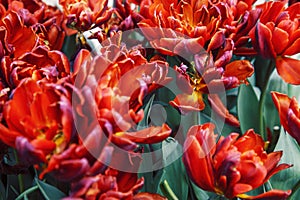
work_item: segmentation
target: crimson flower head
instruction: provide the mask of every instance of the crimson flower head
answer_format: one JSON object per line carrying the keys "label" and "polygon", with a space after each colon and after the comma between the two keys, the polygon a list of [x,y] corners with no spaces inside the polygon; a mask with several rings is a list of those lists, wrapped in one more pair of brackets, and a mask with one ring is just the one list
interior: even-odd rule
{"label": "crimson flower head", "polygon": [[[159,126],[151,126],[137,131],[137,124],[144,118],[144,112],[142,108],[144,97],[163,85],[171,79],[167,76],[168,70],[167,62],[159,61],[148,62],[143,55],[143,50],[136,47],[127,50],[125,46],[120,46],[117,44],[109,44],[100,50],[102,54],[91,59],[90,55],[85,50],[80,52],[75,62],[75,70],[81,67],[81,71],[74,70],[77,75],[76,82],[87,83],[84,85],[77,85],[80,89],[82,94],[87,94],[87,91],[95,87],[94,93],[95,98],[88,102],[95,101],[97,119],[106,134],[112,136],[111,141],[116,144],[124,148],[136,146],[136,143],[154,143],[162,141],[170,135],[171,131],[170,127],[166,123]],[[91,114],[85,113],[86,117]],[[82,103],[78,102],[79,106]],[[84,62],[85,58],[88,59]],[[88,98],[86,95],[84,98]]]}
{"label": "crimson flower head", "polygon": [[228,64],[224,68],[220,67],[217,67],[212,59],[212,55],[208,55],[207,52],[195,55],[194,64],[195,62],[195,68],[194,72],[187,72],[187,66],[183,65],[179,67],[175,66],[175,70],[178,71],[177,84],[179,88],[184,92],[177,95],[175,99],[169,103],[173,106],[178,109],[184,114],[191,111],[201,111],[206,107],[203,99],[204,94],[208,94],[209,101],[212,105],[212,109],[228,123],[232,125],[239,126],[239,121],[232,115],[229,112],[221,100],[218,94],[219,93],[228,89],[234,88],[243,83],[247,83],[246,79],[253,74],[254,70],[249,61],[243,60],[234,61]]}
{"label": "crimson flower head", "polygon": [[273,101],[279,113],[281,123],[284,128],[298,143],[300,146],[300,117],[299,106],[297,101],[295,97],[291,98],[290,98],[285,94],[284,94],[277,92],[273,92],[271,93]]}
{"label": "crimson flower head", "polygon": [[98,0],[100,1],[92,0],[61,0],[59,1],[62,6],[63,10],[63,12],[67,20],[67,26],[68,26],[79,31],[85,31],[91,29],[91,28],[99,26],[109,20],[112,14],[113,10],[110,8],[108,8],[108,0]]}
{"label": "crimson flower head", "polygon": [[24,161],[30,164],[35,164],[41,162],[46,162],[52,154],[60,153],[67,147],[72,135],[72,124],[73,126],[70,101],[65,95],[66,90],[59,85],[53,84],[39,83],[31,79],[24,79],[20,84],[13,92],[13,97],[4,106],[3,116],[7,126],[7,127],[0,123],[0,139],[6,144],[16,148]]}
{"label": "crimson flower head", "polygon": [[253,28],[249,34],[250,37],[255,50],[262,56],[266,58],[273,59],[276,61],[276,68],[279,74],[287,83],[294,84],[300,84],[299,73],[300,75],[299,67],[300,61],[289,57],[296,54],[300,52],[300,35],[299,16],[300,2],[296,3],[287,8],[285,8],[286,1],[269,1],[257,7],[262,9],[260,20],[257,24],[255,28]]}
{"label": "crimson flower head", "polygon": [[271,190],[255,197],[247,195],[246,193],[264,184],[271,176],[280,171],[291,166],[287,164],[278,164],[283,152],[273,152],[268,154],[264,149],[264,142],[262,138],[252,130],[248,130],[245,134],[240,137],[238,133],[232,133],[226,137],[221,137],[216,144],[217,135],[214,134],[214,125],[210,123],[191,127],[188,132],[187,138],[184,144],[184,150],[183,161],[189,176],[197,186],[205,190],[213,192],[230,198],[237,197],[245,199],[256,199],[271,198],[284,199],[288,197],[291,191]]}

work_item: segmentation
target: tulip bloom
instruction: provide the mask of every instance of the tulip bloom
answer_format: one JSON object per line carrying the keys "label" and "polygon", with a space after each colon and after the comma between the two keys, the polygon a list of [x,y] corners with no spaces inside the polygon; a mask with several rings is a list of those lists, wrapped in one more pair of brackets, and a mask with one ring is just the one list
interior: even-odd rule
{"label": "tulip bloom", "polygon": [[295,97],[291,98],[290,98],[285,94],[280,93],[276,92],[271,93],[273,101],[279,113],[280,121],[285,130],[297,141],[300,146],[300,119],[299,106],[297,101]]}
{"label": "tulip bloom", "polygon": [[259,187],[267,181],[272,175],[291,166],[287,164],[278,164],[283,152],[273,152],[268,154],[264,149],[264,142],[262,138],[252,130],[248,130],[245,134],[240,137],[238,133],[232,133],[225,138],[222,136],[216,144],[217,135],[214,134],[214,125],[210,123],[205,124],[191,127],[188,132],[187,138],[184,144],[184,150],[183,161],[189,176],[196,185],[205,190],[226,196],[228,198],[239,197],[245,199],[258,199],[271,197],[285,199],[292,191],[271,190],[255,197],[248,196],[245,193]]}
{"label": "tulip bloom", "polygon": [[78,0],[60,0],[59,2],[62,6],[64,15],[67,19],[67,26],[81,32],[89,30],[93,28],[101,25],[106,22],[110,19],[114,9],[108,8],[108,0],[101,0],[97,1],[93,0],[86,0],[82,1]]}
{"label": "tulip bloom", "polygon": [[292,84],[300,84],[300,71],[298,66],[300,65],[300,61],[292,58],[288,57],[296,54],[300,52],[300,34],[299,17],[298,15],[299,11],[300,3],[296,3],[287,8],[285,8],[286,1],[269,1],[257,7],[263,10],[260,19],[255,28],[251,30],[249,34],[253,45],[255,50],[262,56],[270,59],[274,59],[276,63],[276,68],[279,74],[285,82]]}
{"label": "tulip bloom", "polygon": [[[75,70],[76,82],[75,86],[78,87],[79,94],[83,95],[83,99],[88,98],[89,103],[94,102],[98,122],[107,136],[112,137],[111,141],[121,147],[130,150],[136,147],[136,143],[156,143],[165,139],[170,135],[171,130],[167,124],[163,124],[160,126],[154,126],[139,130],[136,129],[138,123],[143,119],[144,115],[142,107],[143,103],[143,99],[145,96],[168,82],[170,78],[166,77],[168,73],[166,63],[162,61],[158,61],[148,62],[142,54],[142,50],[135,48],[128,50],[124,47],[113,44],[103,47],[100,51],[104,53],[100,56],[96,56],[91,61],[89,55],[86,51],[81,51],[75,61]],[[96,99],[91,99],[86,95],[93,91]],[[88,116],[91,114],[87,111],[84,115]],[[88,80],[85,85],[79,85]],[[81,71],[77,70],[81,65]],[[78,105],[85,102],[78,102]]]}
{"label": "tulip bloom", "polygon": [[14,90],[12,99],[5,104],[3,114],[7,127],[0,123],[0,138],[4,143],[17,149],[21,159],[30,164],[35,164],[41,162],[46,162],[52,154],[60,153],[65,149],[71,139],[73,123],[72,120],[72,115],[70,102],[66,97],[64,93],[66,92],[61,86],[54,84],[39,84],[35,81],[31,79],[24,79],[16,89]]}
{"label": "tulip bloom", "polygon": [[25,53],[19,57],[12,59],[8,56],[5,56],[2,60],[0,69],[1,69],[7,82],[11,87],[15,87],[19,84],[22,79],[27,78],[31,78],[36,81],[44,79],[47,82],[56,82],[60,79],[65,77],[70,74],[70,67],[68,59],[62,52],[55,50],[50,50],[45,46],[39,46],[30,51]]}
{"label": "tulip bloom", "polygon": [[190,76],[186,73],[187,68],[184,64],[180,68],[175,66],[175,70],[178,71],[177,84],[179,88],[184,92],[176,96],[174,100],[170,102],[172,106],[179,109],[182,114],[186,113],[190,111],[200,111],[204,109],[205,105],[203,99],[203,94],[208,94],[209,101],[212,105],[212,109],[228,123],[235,126],[239,126],[239,121],[232,115],[229,112],[222,102],[218,94],[218,93],[223,92],[228,89],[234,88],[238,86],[243,83],[247,83],[246,79],[252,75],[254,71],[252,66],[249,61],[244,60],[234,61],[230,63],[225,66],[225,71],[223,68],[215,66],[211,56],[208,56],[205,52],[204,54],[195,55],[195,73],[190,73]]}

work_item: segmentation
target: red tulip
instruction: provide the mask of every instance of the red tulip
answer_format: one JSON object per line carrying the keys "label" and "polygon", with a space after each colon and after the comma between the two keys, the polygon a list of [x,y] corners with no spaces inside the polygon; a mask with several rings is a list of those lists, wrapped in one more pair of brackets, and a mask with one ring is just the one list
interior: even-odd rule
{"label": "red tulip", "polygon": [[26,27],[18,14],[13,11],[9,11],[6,15],[2,20],[0,23],[0,40],[2,44],[2,46],[5,52],[5,55],[8,55],[12,57],[18,57],[31,50],[38,45],[38,38],[34,32],[32,28]]}
{"label": "red tulip", "polygon": [[23,53],[20,57],[12,59],[9,56],[5,56],[2,60],[1,65],[1,69],[3,72],[7,82],[11,87],[15,87],[19,84],[22,79],[29,77],[35,80],[40,80],[44,79],[48,82],[56,82],[60,79],[70,74],[70,65],[68,60],[66,56],[62,52],[55,50],[50,51],[46,46],[38,46],[31,51]]}
{"label": "red tulip", "polygon": [[39,84],[35,81],[31,79],[24,79],[16,89],[14,90],[12,99],[7,102],[4,107],[4,119],[7,125],[7,127],[0,123],[0,139],[6,144],[17,148],[25,162],[29,160],[31,156],[38,158],[35,163],[42,162],[40,161],[46,162],[48,157],[53,154],[62,152],[68,144],[72,135],[72,117],[70,101],[64,95],[64,90],[61,86],[53,84]]}
{"label": "red tulip", "polygon": [[254,197],[246,195],[245,193],[259,187],[267,181],[273,175],[278,172],[291,166],[287,164],[278,164],[282,155],[282,152],[267,153],[264,149],[264,143],[261,137],[252,130],[248,130],[245,134],[240,137],[237,133],[232,133],[225,138],[222,136],[216,144],[217,135],[214,134],[214,125],[210,123],[191,127],[188,132],[187,138],[184,144],[184,150],[183,161],[189,176],[197,186],[205,190],[226,196],[228,198],[238,197],[246,199],[259,199],[271,197],[276,197],[279,199],[286,199],[292,191],[271,190],[261,195]]}
{"label": "red tulip", "polygon": [[279,113],[280,121],[285,130],[297,141],[300,146],[300,117],[299,106],[297,101],[295,97],[291,98],[290,98],[285,94],[280,93],[276,92],[271,93],[273,101]]}
{"label": "red tulip", "polygon": [[[141,130],[136,130],[137,124],[143,119],[144,115],[143,109],[141,109],[143,102],[145,96],[168,82],[170,78],[166,77],[168,72],[168,67],[166,63],[162,61],[158,61],[148,62],[142,54],[142,49],[127,49],[114,44],[111,44],[101,49],[102,55],[96,57],[92,60],[85,62],[82,60],[89,57],[84,50],[81,52],[75,62],[75,67],[77,70],[82,62],[82,70],[77,72],[76,78],[78,82],[77,87],[82,87],[80,93],[86,94],[94,88],[95,98],[89,101],[95,101],[97,117],[101,127],[107,135],[112,137],[112,142],[123,148],[130,150],[136,147],[136,143],[155,143],[163,140],[170,135],[171,130],[165,123],[161,126],[151,127]],[[84,86],[79,84],[86,82],[83,80],[89,80]],[[86,116],[90,115],[87,111]],[[87,95],[83,98],[89,98]]]}
{"label": "red tulip", "polygon": [[225,66],[225,70],[220,67],[216,67],[213,62],[211,56],[208,56],[205,54],[201,55],[195,55],[195,66],[196,70],[195,73],[190,73],[190,76],[187,75],[186,70],[187,69],[184,65],[180,68],[176,67],[175,68],[179,75],[178,79],[177,84],[184,93],[177,95],[175,99],[170,102],[172,106],[176,107],[183,113],[191,111],[200,111],[204,109],[205,105],[203,101],[203,94],[209,94],[209,100],[212,105],[212,109],[227,122],[235,126],[239,126],[239,122],[233,115],[229,114],[228,110],[223,104],[221,100],[218,95],[218,93],[227,89],[235,88],[242,83],[247,83],[246,78],[252,75],[254,70],[249,61],[242,60],[238,61],[234,61],[230,63]]}
{"label": "red tulip", "polygon": [[28,1],[24,2],[20,1],[8,1],[8,11],[12,10],[18,14],[26,26],[32,28],[39,38],[39,43],[42,45],[46,45],[52,50],[60,50],[62,47],[65,35],[65,31],[61,28],[63,21],[63,16],[62,12],[58,9],[54,7],[52,7],[41,1]]}
{"label": "red tulip", "polygon": [[289,57],[300,52],[300,34],[299,18],[297,14],[299,11],[300,3],[296,3],[285,9],[286,2],[282,1],[271,1],[263,4],[258,7],[258,8],[262,9],[262,13],[260,19],[255,28],[251,30],[250,35],[253,46],[257,50],[259,54],[266,58],[274,59],[276,63],[276,68],[279,74],[287,83],[294,84],[300,84],[300,72],[298,66],[300,65],[300,61]]}
{"label": "red tulip", "polygon": [[82,1],[76,0],[61,0],[59,1],[63,8],[63,12],[65,16],[67,19],[67,24],[68,26],[81,32],[89,30],[95,27],[99,26],[106,22],[110,19],[113,12],[112,8],[108,8],[108,0],[102,0],[98,1],[92,0],[86,0]]}

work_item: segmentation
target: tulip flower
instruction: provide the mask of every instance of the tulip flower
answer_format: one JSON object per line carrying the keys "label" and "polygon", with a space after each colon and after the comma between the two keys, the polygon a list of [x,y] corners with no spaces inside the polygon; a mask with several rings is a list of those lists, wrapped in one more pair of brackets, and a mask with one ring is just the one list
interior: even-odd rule
{"label": "tulip flower", "polygon": [[40,80],[44,79],[47,82],[56,82],[60,79],[65,77],[70,74],[70,65],[68,60],[66,56],[62,52],[55,50],[50,50],[45,46],[38,46],[31,51],[25,53],[19,57],[12,59],[8,56],[4,57],[1,64],[1,69],[7,82],[11,87],[15,87],[19,84],[22,79],[30,77],[35,80]]}
{"label": "tulip flower", "polygon": [[21,1],[8,1],[8,11],[12,11],[16,12],[27,27],[31,27],[36,34],[39,38],[39,43],[42,45],[46,45],[52,50],[60,50],[63,44],[65,36],[65,32],[62,27],[64,18],[63,13],[59,10],[49,5],[42,1],[27,1],[26,3]]}
{"label": "tulip flower", "polygon": [[[144,97],[156,89],[169,82],[170,78],[166,77],[168,72],[168,67],[165,62],[159,61],[148,62],[142,55],[142,50],[133,48],[128,50],[124,47],[114,44],[110,44],[101,48],[102,55],[89,60],[89,55],[85,50],[81,51],[75,61],[75,75],[77,84],[75,84],[83,98],[89,98],[89,103],[94,102],[98,122],[107,136],[111,136],[112,142],[123,148],[130,150],[136,147],[136,143],[155,143],[163,140],[169,136],[171,132],[170,128],[166,123],[159,126],[153,126],[140,130],[136,129],[138,123],[143,119],[144,115],[142,107]],[[95,99],[91,99],[86,95],[91,92],[95,92]],[[90,116],[89,112],[85,112],[85,115]],[[86,82],[86,85],[79,85]],[[82,104],[79,100],[78,105]],[[81,71],[78,69],[81,65]]]}
{"label": "tulip flower", "polygon": [[299,106],[297,101],[295,97],[291,98],[290,98],[285,94],[284,94],[277,92],[273,92],[271,93],[273,101],[278,111],[280,119],[280,122],[285,130],[297,141],[300,146],[300,129]]}
{"label": "tulip flower", "polygon": [[212,105],[212,109],[227,122],[232,125],[239,126],[239,122],[234,116],[229,113],[227,109],[222,102],[218,94],[219,93],[228,89],[234,88],[243,83],[247,83],[246,78],[251,76],[254,71],[249,61],[242,60],[236,61],[230,63],[225,66],[225,71],[223,68],[215,66],[212,60],[212,56],[208,56],[205,52],[204,54],[195,55],[195,73],[188,75],[186,71],[187,67],[183,65],[180,68],[175,66],[175,70],[179,72],[178,73],[177,84],[184,93],[177,95],[175,99],[169,103],[173,106],[179,109],[182,114],[186,113],[190,111],[200,111],[204,109],[205,105],[203,99],[203,94],[209,94],[208,96],[209,100]]}
{"label": "tulip flower", "polygon": [[5,104],[3,114],[7,127],[0,123],[0,139],[6,144],[17,149],[25,163],[34,164],[41,162],[47,162],[47,159],[53,154],[62,152],[68,144],[72,136],[72,117],[70,101],[65,96],[65,91],[61,86],[53,84],[39,84],[35,81],[31,79],[23,79],[20,84],[13,92],[13,97]]}
{"label": "tulip flower", "polygon": [[26,27],[20,17],[16,12],[12,11],[11,11],[6,14],[6,15],[0,22],[0,36],[1,34],[0,40],[2,44],[3,51],[5,52],[5,55],[8,55],[12,57],[18,57],[27,52],[29,52],[35,47],[38,45],[38,38],[36,34],[34,32],[32,28],[28,27]]}
{"label": "tulip flower", "polygon": [[300,52],[300,38],[299,33],[300,29],[298,12],[299,12],[300,3],[296,3],[285,9],[286,2],[282,1],[269,1],[257,7],[263,10],[262,11],[260,19],[255,28],[251,30],[249,34],[253,45],[255,50],[262,56],[266,58],[275,60],[276,64],[276,68],[279,74],[285,82],[292,84],[300,84],[300,73],[299,69],[300,61],[289,57],[296,54]]}
{"label": "tulip flower", "polygon": [[290,190],[286,191],[274,190],[269,191],[255,197],[247,195],[246,193],[264,184],[273,175],[278,172],[291,166],[287,164],[278,164],[283,152],[273,152],[268,154],[264,149],[264,142],[260,135],[256,134],[253,130],[249,130],[243,135],[239,137],[239,134],[233,133],[226,137],[221,136],[218,142],[216,142],[217,135],[214,132],[214,125],[210,123],[205,124],[193,126],[189,129],[186,140],[184,144],[184,148],[183,161],[189,176],[197,186],[205,190],[217,193],[231,199],[235,197],[246,199],[258,199],[269,198],[286,199],[292,191]]}
{"label": "tulip flower", "polygon": [[67,19],[67,26],[76,30],[82,32],[89,30],[93,28],[101,25],[106,22],[110,19],[113,12],[112,8],[108,8],[108,0],[99,0],[101,1],[87,0],[82,1],[76,0],[60,0],[59,2],[63,9],[64,14]]}

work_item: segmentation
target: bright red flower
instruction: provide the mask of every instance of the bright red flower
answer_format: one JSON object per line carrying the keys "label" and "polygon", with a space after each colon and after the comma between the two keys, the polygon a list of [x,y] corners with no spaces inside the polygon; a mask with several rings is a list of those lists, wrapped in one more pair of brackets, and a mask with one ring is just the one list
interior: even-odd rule
{"label": "bright red flower", "polygon": [[32,29],[33,28],[26,27],[23,22],[19,15],[13,11],[9,11],[6,15],[0,22],[0,41],[2,48],[1,52],[4,52],[4,55],[8,55],[12,57],[18,57],[27,52],[29,52],[35,47],[38,45],[38,38]]}
{"label": "bright red flower", "polygon": [[68,26],[81,32],[89,30],[93,28],[101,25],[106,22],[110,19],[114,9],[108,8],[108,0],[98,0],[100,1],[92,0],[61,0],[59,1],[63,8],[63,12],[65,16],[67,19],[67,26]]}
{"label": "bright red flower", "polygon": [[[101,49],[102,55],[92,59],[94,60],[84,62],[84,58],[90,57],[82,50],[75,62],[76,85],[76,87],[82,87],[80,93],[83,94],[88,94],[95,88],[95,99],[91,99],[87,96],[77,99],[83,99],[88,98],[90,103],[95,101],[97,118],[101,126],[107,135],[112,136],[112,142],[128,150],[131,150],[136,147],[136,143],[155,143],[163,140],[170,135],[171,130],[165,123],[161,126],[149,127],[142,130],[136,130],[137,124],[143,119],[144,115],[142,107],[144,97],[156,89],[170,80],[166,75],[168,67],[165,62],[159,61],[148,62],[142,54],[143,49],[133,48],[128,50],[124,47],[112,44]],[[81,71],[76,71],[82,63]],[[82,103],[78,102],[79,106]],[[84,114],[89,116],[89,113]]]}
{"label": "bright red flower", "polygon": [[276,92],[271,93],[273,101],[279,113],[281,123],[284,128],[298,143],[300,146],[300,112],[298,103],[295,97],[291,98],[290,98],[285,94],[280,93]]}
{"label": "bright red flower", "polygon": [[62,46],[64,41],[65,33],[62,28],[64,17],[62,13],[59,9],[50,6],[43,2],[39,0],[38,1],[34,0],[28,0],[24,1],[8,1],[8,10],[11,10],[17,13],[27,27],[31,27],[38,36],[40,40],[40,45],[47,45],[51,50],[55,49],[60,50]]}
{"label": "bright red flower", "polygon": [[70,101],[65,97],[66,90],[59,85],[54,84],[38,83],[31,79],[24,79],[17,88],[13,92],[13,98],[7,102],[4,107],[4,117],[7,127],[0,123],[0,137],[3,142],[17,149],[21,156],[20,158],[29,163],[47,162],[47,159],[53,154],[62,152],[66,147],[71,139],[73,122]]}
{"label": "bright red flower", "polygon": [[48,82],[57,82],[58,80],[67,76],[70,74],[70,65],[68,59],[62,52],[55,50],[50,50],[45,46],[38,46],[31,51],[25,52],[17,58],[12,59],[8,56],[5,56],[2,60],[1,64],[1,68],[0,68],[7,83],[9,85],[12,87],[16,87],[22,79],[29,77],[35,80],[40,80],[44,79]]}
{"label": "bright red flower", "polygon": [[216,67],[213,62],[211,57],[204,53],[195,56],[195,68],[194,73],[189,72],[189,76],[186,71],[187,67],[183,65],[179,68],[175,67],[176,71],[178,71],[180,77],[177,78],[177,84],[184,93],[177,95],[175,99],[170,102],[172,106],[176,107],[183,113],[191,111],[200,111],[204,109],[205,105],[203,99],[203,94],[208,94],[209,101],[212,105],[212,109],[227,122],[235,126],[239,126],[239,122],[234,116],[229,113],[227,109],[223,104],[218,94],[219,93],[228,89],[234,88],[243,83],[247,83],[247,78],[251,76],[254,70],[249,61],[244,60],[234,61],[226,65],[224,69],[220,67]]}
{"label": "bright red flower", "polygon": [[266,58],[273,59],[276,61],[276,68],[279,74],[287,83],[296,84],[300,84],[300,73],[299,69],[300,61],[295,59],[287,57],[296,54],[300,52],[300,34],[299,15],[300,3],[296,3],[287,8],[285,8],[286,1],[269,1],[257,7],[263,10],[260,19],[255,28],[251,30],[249,34],[251,38],[252,43],[255,49],[261,55]]}
{"label": "bright red flower", "polygon": [[264,149],[264,142],[262,138],[252,130],[248,130],[245,134],[240,137],[237,133],[232,133],[225,138],[222,136],[216,144],[217,135],[214,134],[214,124],[207,123],[202,125],[194,126],[189,129],[187,138],[184,144],[184,150],[183,161],[187,170],[188,174],[195,184],[201,188],[227,197],[228,198],[239,197],[245,199],[259,199],[273,197],[279,199],[286,199],[292,191],[271,190],[261,195],[253,197],[244,194],[262,185],[273,175],[278,172],[291,166],[287,164],[278,164],[283,152],[273,152],[268,154]]}

